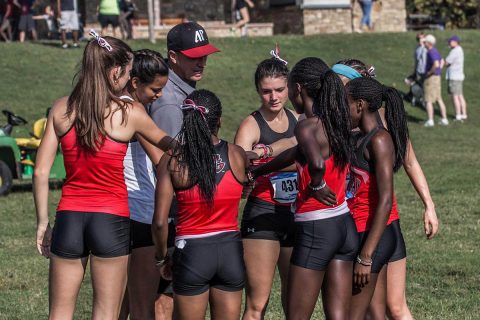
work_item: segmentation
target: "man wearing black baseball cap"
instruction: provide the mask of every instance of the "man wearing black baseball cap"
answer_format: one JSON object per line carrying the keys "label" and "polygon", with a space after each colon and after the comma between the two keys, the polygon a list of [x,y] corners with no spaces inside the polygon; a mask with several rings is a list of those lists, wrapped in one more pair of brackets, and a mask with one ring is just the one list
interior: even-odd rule
{"label": "man wearing black baseball cap", "polygon": [[[198,24],[193,22],[189,22],[175,25],[169,32],[167,36],[167,41],[169,72],[168,81],[162,92],[162,96],[153,103],[150,107],[149,113],[157,126],[166,132],[171,136],[175,137],[181,129],[183,120],[183,113],[180,107],[186,96],[195,90],[196,82],[203,78],[203,72],[206,65],[207,55],[221,51],[210,44],[207,34],[204,28]],[[162,279],[160,285],[159,292],[160,296],[157,300],[156,305],[156,316],[163,319],[171,319],[173,308],[172,289],[168,281]],[[176,204],[174,199],[171,207],[169,221],[173,226],[176,213]],[[174,234],[175,227],[170,227],[168,247],[174,247]]]}

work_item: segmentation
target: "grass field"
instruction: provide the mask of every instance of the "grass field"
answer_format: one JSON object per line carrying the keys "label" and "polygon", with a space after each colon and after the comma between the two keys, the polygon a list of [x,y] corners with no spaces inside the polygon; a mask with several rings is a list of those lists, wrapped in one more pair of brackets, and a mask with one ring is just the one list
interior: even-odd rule
{"label": "grass field", "polygon": [[[397,174],[395,187],[408,254],[408,271],[407,298],[415,319],[480,319],[480,256],[478,248],[480,236],[479,182],[480,178],[478,140],[480,133],[480,96],[478,88],[480,81],[480,66],[477,61],[480,54],[480,31],[459,32],[466,55],[466,71],[465,94],[469,107],[469,120],[462,124],[454,123],[446,127],[423,128],[424,110],[407,105],[411,138],[420,162],[427,177],[441,223],[440,232],[434,240],[428,242],[423,235],[422,205],[404,173]],[[253,83],[253,74],[257,63],[268,56],[276,41],[280,43],[282,54],[292,65],[302,57],[317,56],[332,64],[341,58],[354,57],[375,65],[379,81],[406,91],[403,78],[411,72],[415,37],[413,33],[395,34],[325,35],[313,37],[286,36],[267,38],[235,39],[215,39],[211,41],[223,51],[209,58],[205,77],[198,87],[211,89],[221,98],[224,108],[222,136],[231,141],[241,120],[260,105]],[[48,311],[48,261],[37,254],[35,247],[35,216],[30,184],[21,184],[9,195],[0,199],[0,319],[45,319]],[[0,109],[9,109],[31,121],[42,116],[55,99],[70,92],[72,79],[83,50],[64,50],[50,44],[0,44]],[[91,295],[90,280],[87,275],[79,298],[76,319],[88,319],[91,307]],[[267,319],[281,319],[278,279],[273,290]],[[439,51],[445,56],[449,52],[445,42],[452,32],[436,33]],[[130,42],[134,49],[149,47],[165,53],[165,41],[155,45],[140,41]],[[56,190],[50,193],[51,222],[61,191]],[[28,135],[30,127],[15,129],[15,136]],[[444,91],[450,120],[453,114],[453,105]],[[323,319],[320,305],[314,315],[314,319]],[[0,124],[6,123],[2,116]]]}

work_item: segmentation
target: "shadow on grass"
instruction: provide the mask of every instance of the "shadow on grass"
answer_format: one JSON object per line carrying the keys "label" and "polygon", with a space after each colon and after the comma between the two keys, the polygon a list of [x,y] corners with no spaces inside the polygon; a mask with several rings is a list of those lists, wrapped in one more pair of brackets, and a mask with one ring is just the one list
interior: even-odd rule
{"label": "shadow on grass", "polygon": [[[26,182],[21,182],[15,183],[10,191],[10,193],[17,193],[32,192],[33,190],[33,186],[31,182],[28,182],[24,181]],[[49,189],[52,190],[58,190],[62,188],[63,183],[62,179],[57,181],[49,181]]]}

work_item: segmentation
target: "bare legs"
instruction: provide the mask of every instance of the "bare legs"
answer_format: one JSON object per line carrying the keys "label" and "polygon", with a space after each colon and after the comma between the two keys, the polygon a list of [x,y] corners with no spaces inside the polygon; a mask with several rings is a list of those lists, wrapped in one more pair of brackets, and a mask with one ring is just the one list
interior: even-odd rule
{"label": "bare legs", "polygon": [[128,273],[128,299],[129,303],[130,319],[155,319],[155,302],[160,276],[158,271],[155,266],[155,248],[152,246],[133,249],[130,257]]}
{"label": "bare legs", "polygon": [[[1,23],[0,28],[0,35],[4,40],[6,42],[11,42],[12,40],[12,30],[10,22],[6,17]],[[5,35],[5,31],[7,32]]]}
{"label": "bare legs", "polygon": [[308,269],[299,266],[291,265],[290,268],[288,288],[288,295],[287,299],[288,303],[287,310],[287,320],[305,320],[310,319],[315,307],[320,291],[325,273],[325,271],[320,271]]}
{"label": "bare legs", "polygon": [[[370,281],[367,285],[362,288],[354,287],[353,292],[351,303],[350,314],[349,319],[356,320],[361,320],[365,319],[367,311],[374,293],[378,277],[380,273],[377,274],[373,273],[370,276]],[[381,274],[385,277],[386,273],[385,272]],[[385,265],[382,269],[386,269]]]}
{"label": "bare legs", "polygon": [[49,280],[49,319],[73,319],[77,297],[83,278],[88,258],[78,259],[64,259],[52,255],[50,259]]}
{"label": "bare legs", "polygon": [[241,34],[242,36],[246,36],[246,30],[247,26],[246,25],[250,22],[250,18],[248,10],[248,8],[246,7],[239,9],[241,16],[241,20],[240,20],[236,23],[234,27],[237,28],[241,29]]}
{"label": "bare legs", "polygon": [[[72,33],[73,43],[74,45],[78,45],[78,30],[73,30]],[[66,30],[62,30],[61,33],[61,35],[62,45],[66,45]]]}
{"label": "bare legs", "polygon": [[455,110],[456,118],[458,120],[462,120],[467,119],[467,107],[466,102],[463,95],[452,95],[453,102]]}
{"label": "bare legs", "polygon": [[171,320],[173,315],[173,295],[171,294],[167,294],[163,293],[158,296],[156,301],[155,304],[155,319],[158,320]]}
{"label": "bare legs", "polygon": [[387,275],[387,313],[390,319],[412,320],[413,318],[407,305],[406,296],[406,258],[388,264]]}
{"label": "bare legs", "polygon": [[175,295],[174,300],[174,304],[176,319],[181,320],[201,320],[205,319],[205,315],[208,303],[210,302],[211,319],[239,320],[240,315],[242,290],[231,292],[224,291],[214,288],[210,288],[210,290],[198,295],[193,296]]}
{"label": "bare legs", "polygon": [[[444,105],[443,99],[439,98],[441,99],[437,100],[439,107],[442,120],[443,119],[447,119],[446,108],[445,103]],[[426,106],[428,119],[429,120],[433,121],[434,117],[434,113],[433,104],[432,102],[426,102]]]}
{"label": "bare legs", "polygon": [[244,259],[246,267],[247,280],[246,291],[246,301],[243,319],[263,319],[268,303],[276,266],[278,265],[281,283],[281,297],[283,310],[286,311],[287,288],[290,259],[292,251],[292,247],[280,247],[279,241],[254,239],[243,239],[244,253]]}
{"label": "bare legs", "polygon": [[348,319],[349,315],[352,290],[352,283],[353,263],[352,261],[332,260],[329,264],[323,283],[322,292],[322,300],[326,319]]}
{"label": "bare legs", "polygon": [[[119,312],[127,280],[126,276],[128,260],[128,256],[124,256],[112,258],[101,258],[92,256],[90,262],[93,290],[93,302],[92,319],[118,319]],[[76,301],[87,263],[87,258],[79,259],[63,259],[52,255],[50,262],[49,285],[50,314],[48,319],[73,319]]]}
{"label": "bare legs", "polygon": [[279,273],[281,282],[281,301],[284,314],[286,314],[287,302],[288,277],[290,265],[290,260],[293,249],[293,247],[281,247],[277,266],[278,266]]}
{"label": "bare legs", "polygon": [[[24,31],[20,31],[19,36],[19,40],[20,42],[24,42],[26,37],[26,32]],[[32,36],[32,40],[36,41],[37,39],[37,33],[35,29],[32,29],[31,32]]]}
{"label": "bare legs", "polygon": [[245,308],[243,316],[243,320],[263,319],[267,307],[274,276],[275,268],[280,252],[280,246],[278,241],[253,239],[243,239],[244,257],[247,278],[246,293],[246,299]]}

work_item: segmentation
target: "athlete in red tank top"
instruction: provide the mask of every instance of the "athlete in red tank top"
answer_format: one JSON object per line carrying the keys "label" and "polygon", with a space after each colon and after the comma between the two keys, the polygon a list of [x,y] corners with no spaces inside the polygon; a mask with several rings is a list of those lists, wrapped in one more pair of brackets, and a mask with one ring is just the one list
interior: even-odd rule
{"label": "athlete in red tank top", "polygon": [[238,231],[238,208],[242,192],[243,186],[232,173],[228,156],[228,143],[222,140],[215,148],[216,174],[217,186],[212,205],[211,205],[201,196],[198,185],[196,185],[189,189],[184,190],[180,189],[175,191],[178,204],[178,220],[176,228],[176,233],[177,237],[196,235],[203,235],[211,233],[230,231]]}
{"label": "athlete in red tank top", "polygon": [[301,216],[307,213],[323,210],[323,214],[319,212],[319,218],[329,216],[331,216],[348,212],[348,208],[345,202],[345,185],[346,175],[348,170],[346,166],[342,168],[335,165],[334,157],[332,156],[325,161],[325,174],[323,179],[336,196],[337,204],[330,206],[320,202],[314,198],[309,196],[309,186],[311,179],[308,169],[308,164],[302,164],[297,161],[297,168],[299,179],[299,190],[295,204],[296,219],[301,219]]}
{"label": "athlete in red tank top", "polygon": [[57,211],[75,211],[108,213],[120,216],[129,217],[128,198],[123,171],[124,169],[123,162],[128,143],[118,142],[106,137],[102,146],[94,153],[90,153],[80,148],[77,143],[77,137],[75,128],[73,126],[60,140],[63,154],[66,173],[66,181],[63,186],[62,191],[62,196],[58,206]]}

